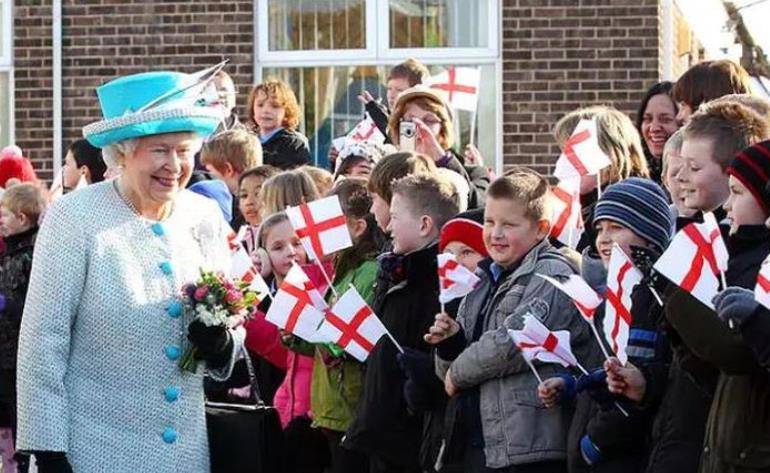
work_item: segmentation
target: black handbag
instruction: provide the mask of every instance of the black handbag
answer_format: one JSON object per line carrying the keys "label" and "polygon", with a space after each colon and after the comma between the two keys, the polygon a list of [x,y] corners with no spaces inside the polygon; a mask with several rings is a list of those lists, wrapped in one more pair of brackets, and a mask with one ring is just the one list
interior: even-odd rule
{"label": "black handbag", "polygon": [[210,455],[211,473],[281,473],[282,469],[284,442],[283,434],[278,414],[275,408],[267,405],[263,402],[252,363],[248,354],[244,348],[244,356],[250,381],[251,397],[248,404],[206,402],[206,416]]}

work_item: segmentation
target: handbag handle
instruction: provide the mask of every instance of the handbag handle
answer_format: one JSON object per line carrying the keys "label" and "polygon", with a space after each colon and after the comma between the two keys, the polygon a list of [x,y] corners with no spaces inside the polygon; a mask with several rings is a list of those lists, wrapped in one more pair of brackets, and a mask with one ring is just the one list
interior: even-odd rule
{"label": "handbag handle", "polygon": [[246,364],[249,380],[251,395],[258,406],[262,407],[266,406],[262,398],[261,393],[255,373],[253,365],[248,351],[244,345],[242,348],[242,352]]}

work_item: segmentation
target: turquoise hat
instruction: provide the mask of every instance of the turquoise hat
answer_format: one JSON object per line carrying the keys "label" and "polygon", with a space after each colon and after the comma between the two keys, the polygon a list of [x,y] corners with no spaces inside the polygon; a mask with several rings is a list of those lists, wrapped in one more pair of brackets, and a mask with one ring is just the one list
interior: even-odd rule
{"label": "turquoise hat", "polygon": [[224,118],[222,108],[214,104],[218,98],[212,79],[217,72],[224,66],[225,62],[213,67],[193,74],[165,71],[141,73],[125,76],[111,81],[97,88],[97,92],[104,119],[83,127],[83,135],[93,146],[101,148],[123,140],[166,133],[189,131],[205,137],[213,133]]}

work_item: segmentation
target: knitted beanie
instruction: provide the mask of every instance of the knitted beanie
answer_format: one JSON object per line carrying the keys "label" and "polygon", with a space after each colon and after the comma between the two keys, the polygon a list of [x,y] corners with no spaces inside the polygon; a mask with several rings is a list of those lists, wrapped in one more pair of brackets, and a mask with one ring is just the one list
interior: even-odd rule
{"label": "knitted beanie", "polygon": [[457,216],[445,223],[440,232],[439,251],[443,252],[445,248],[450,242],[457,241],[463,243],[485,257],[487,257],[488,253],[483,241],[483,209],[476,209],[458,214]]}
{"label": "knitted beanie", "polygon": [[610,220],[618,223],[628,228],[660,251],[666,248],[673,233],[674,221],[669,208],[669,203],[665,193],[658,184],[651,180],[637,177],[632,177],[609,186],[601,196],[594,209],[593,225],[602,220]]}
{"label": "knitted beanie", "polygon": [[770,175],[770,139],[753,145],[738,153],[728,168],[726,172],[734,177],[738,180],[749,190],[766,213],[770,213],[770,193],[765,189]]}

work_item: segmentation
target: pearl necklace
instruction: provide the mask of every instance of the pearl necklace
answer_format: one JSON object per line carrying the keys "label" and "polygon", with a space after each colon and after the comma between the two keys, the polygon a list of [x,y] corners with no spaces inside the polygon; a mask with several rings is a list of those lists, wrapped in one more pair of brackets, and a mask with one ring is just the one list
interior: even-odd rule
{"label": "pearl necklace", "polygon": [[[145,218],[132,201],[126,196],[122,193],[118,184],[118,179],[114,179],[113,182],[114,188],[117,194],[129,209],[133,213],[137,216],[141,218]],[[168,208],[158,220],[158,221],[162,221],[167,219],[170,215],[173,210],[173,201]]]}

